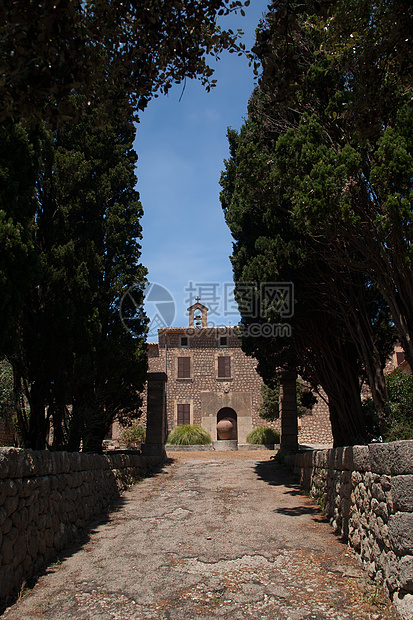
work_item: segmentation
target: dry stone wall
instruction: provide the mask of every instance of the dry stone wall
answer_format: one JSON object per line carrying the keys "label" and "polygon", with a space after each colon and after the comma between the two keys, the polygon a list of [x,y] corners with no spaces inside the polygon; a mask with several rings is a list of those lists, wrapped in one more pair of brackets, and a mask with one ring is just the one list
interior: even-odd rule
{"label": "dry stone wall", "polygon": [[301,485],[319,502],[335,531],[347,539],[350,546],[355,550],[371,577],[384,585],[390,596],[409,597],[413,594],[413,440],[389,443],[302,452],[295,456],[295,470],[299,475]]}
{"label": "dry stone wall", "polygon": [[0,600],[3,604],[8,596],[16,592],[23,582],[33,576],[55,557],[91,519],[100,513],[126,488],[138,479],[144,476],[149,467],[155,467],[161,463],[156,457],[144,457],[137,453],[113,453],[106,455],[25,450],[14,448],[0,448]]}

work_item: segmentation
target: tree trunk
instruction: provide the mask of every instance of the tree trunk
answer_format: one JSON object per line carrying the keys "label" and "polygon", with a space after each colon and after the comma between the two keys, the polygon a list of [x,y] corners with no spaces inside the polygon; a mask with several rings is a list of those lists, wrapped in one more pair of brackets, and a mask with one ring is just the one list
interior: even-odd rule
{"label": "tree trunk", "polygon": [[281,440],[280,445],[281,449],[294,452],[298,450],[298,436],[296,388],[297,372],[285,372],[280,377],[279,407],[281,419]]}
{"label": "tree trunk", "polygon": [[29,447],[35,450],[44,450],[46,447],[46,441],[49,425],[46,413],[46,396],[44,388],[44,382],[40,380],[36,380],[31,384],[28,396],[30,407],[29,434]]}

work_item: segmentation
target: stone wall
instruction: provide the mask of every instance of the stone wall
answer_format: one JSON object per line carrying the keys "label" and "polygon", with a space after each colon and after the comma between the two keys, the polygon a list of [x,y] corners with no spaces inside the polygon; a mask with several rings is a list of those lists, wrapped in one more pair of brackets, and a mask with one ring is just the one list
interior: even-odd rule
{"label": "stone wall", "polygon": [[[328,446],[333,444],[333,439],[331,427],[329,410],[327,402],[317,394],[317,401],[312,410],[302,416],[298,421],[298,436],[299,444],[322,444]],[[326,395],[320,387],[320,392],[326,400]]]}
{"label": "stone wall", "polygon": [[154,457],[144,457],[137,453],[113,453],[106,455],[25,450],[14,448],[0,448],[0,600],[3,604],[9,595],[13,595],[25,581],[37,573],[55,557],[89,521],[103,511],[125,488],[144,475],[148,468],[159,466],[160,460]]}
{"label": "stone wall", "polygon": [[413,440],[383,444],[301,452],[294,457],[295,469],[300,478],[300,483],[320,504],[337,534],[342,535],[359,556],[370,576],[379,583],[383,582],[390,597],[397,593],[397,598],[411,597],[413,590]]}
{"label": "stone wall", "polygon": [[6,420],[0,419],[0,446],[12,446],[14,443],[15,435],[14,428],[12,423]]}

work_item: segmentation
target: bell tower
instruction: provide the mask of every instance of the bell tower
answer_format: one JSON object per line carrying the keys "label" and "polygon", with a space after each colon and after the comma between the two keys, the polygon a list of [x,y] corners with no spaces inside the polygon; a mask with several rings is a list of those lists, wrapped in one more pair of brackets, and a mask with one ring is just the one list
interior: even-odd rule
{"label": "bell tower", "polygon": [[207,316],[208,308],[200,303],[200,298],[198,295],[195,299],[196,303],[192,305],[187,309],[189,313],[189,327],[207,327]]}

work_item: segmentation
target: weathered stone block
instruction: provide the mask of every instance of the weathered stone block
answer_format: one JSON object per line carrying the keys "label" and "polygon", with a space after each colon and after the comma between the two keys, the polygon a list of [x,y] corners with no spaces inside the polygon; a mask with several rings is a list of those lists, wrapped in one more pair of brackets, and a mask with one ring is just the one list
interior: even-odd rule
{"label": "weathered stone block", "polygon": [[385,444],[371,444],[368,446],[372,471],[381,474],[390,474],[394,475],[405,474],[413,474],[413,440],[407,441],[393,442]]}
{"label": "weathered stone block", "polygon": [[6,497],[5,503],[4,504],[4,508],[6,512],[7,516],[10,516],[17,508],[19,501],[19,499],[17,495],[15,495],[10,497]]}
{"label": "weathered stone block", "polygon": [[71,469],[72,472],[78,472],[82,470],[82,457],[81,453],[77,452],[73,453],[70,453]]}
{"label": "weathered stone block", "polygon": [[34,464],[34,472],[37,477],[48,475],[53,473],[54,465],[55,460],[60,453],[58,452],[51,453],[50,451],[45,450],[39,451],[35,451],[29,450],[27,451],[31,458]]}
{"label": "weathered stone block", "polygon": [[9,477],[9,464],[6,453],[5,452],[5,448],[0,448],[0,480]]}
{"label": "weathered stone block", "polygon": [[397,555],[413,555],[413,513],[398,512],[390,517],[388,524],[389,535],[392,548]]}
{"label": "weathered stone block", "polygon": [[329,449],[324,451],[325,456],[325,460],[323,466],[325,468],[331,469],[333,470],[335,469],[336,457],[336,450],[334,449]]}
{"label": "weathered stone block", "polygon": [[53,453],[52,466],[52,475],[58,475],[62,473],[63,469],[63,452],[58,451]]}
{"label": "weathered stone block", "polygon": [[410,620],[413,616],[413,594],[402,592],[397,592],[393,599],[393,602],[397,610],[400,617],[404,620]]}
{"label": "weathered stone block", "polygon": [[391,490],[391,477],[386,475],[382,475],[379,482],[381,487],[382,487],[382,490],[386,493]]}
{"label": "weathered stone block", "polygon": [[378,507],[376,511],[376,514],[382,518],[385,523],[387,523],[389,517],[389,513],[387,505],[385,502],[380,502]]}
{"label": "weathered stone block", "polygon": [[327,450],[315,450],[313,453],[313,467],[321,469],[326,467],[327,459]]}
{"label": "weathered stone block", "polygon": [[14,541],[10,538],[9,534],[5,534],[7,535],[3,535],[2,547],[1,551],[2,559],[3,564],[7,566],[11,563],[13,559],[13,555]]}
{"label": "weathered stone block", "polygon": [[413,474],[413,440],[394,442],[394,447],[392,469],[392,475],[407,474]]}
{"label": "weathered stone block", "polygon": [[400,475],[392,477],[391,482],[392,497],[393,501],[394,511],[398,511],[413,512],[413,475]]}
{"label": "weathered stone block", "polygon": [[408,555],[401,558],[399,562],[399,572],[398,577],[400,584],[401,589],[407,592],[413,592],[413,555]]}
{"label": "weathered stone block", "polygon": [[345,447],[343,451],[342,464],[342,468],[345,470],[352,471],[355,469],[354,464],[354,451],[352,446],[348,446],[350,447]]}
{"label": "weathered stone block", "polygon": [[374,482],[372,485],[372,496],[378,500],[379,501],[385,501],[385,493],[380,483]]}
{"label": "weathered stone block", "polygon": [[38,502],[37,500],[28,504],[29,515],[29,519],[30,521],[34,521],[37,517],[39,513],[39,507]]}
{"label": "weathered stone block", "polygon": [[368,471],[370,468],[370,462],[368,446],[353,446],[352,451],[353,449],[353,461],[354,469],[361,472]]}
{"label": "weathered stone block", "polygon": [[13,526],[12,521],[10,517],[7,517],[4,521],[2,525],[2,531],[3,535],[8,534]]}
{"label": "weathered stone block", "polygon": [[333,469],[337,470],[341,470],[344,468],[342,467],[344,448],[340,447],[333,450],[334,458],[333,462],[331,464]]}
{"label": "weathered stone block", "polygon": [[33,564],[33,561],[30,555],[27,553],[24,559],[22,564],[24,573],[27,577],[31,577],[32,573],[31,569]]}
{"label": "weathered stone block", "polygon": [[26,556],[27,552],[26,545],[24,544],[19,540],[18,542],[14,544],[14,549],[13,547],[14,554],[13,556],[12,567],[15,571],[17,567],[22,564]]}
{"label": "weathered stone block", "polygon": [[2,486],[2,489],[6,497],[11,497],[17,495],[17,487],[13,479],[7,478],[4,482]]}

